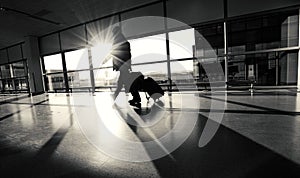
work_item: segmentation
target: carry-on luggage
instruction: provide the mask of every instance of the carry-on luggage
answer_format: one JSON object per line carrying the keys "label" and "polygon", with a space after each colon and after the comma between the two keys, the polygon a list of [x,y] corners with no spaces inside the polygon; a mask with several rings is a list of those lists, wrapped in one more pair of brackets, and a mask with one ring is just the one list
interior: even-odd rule
{"label": "carry-on luggage", "polygon": [[149,96],[148,98],[146,94],[146,97],[148,101],[150,97],[155,101],[164,95],[164,91],[162,89],[154,79],[150,77],[148,77],[144,79],[143,86],[143,91],[147,93]]}
{"label": "carry-on luggage", "polygon": [[144,79],[144,75],[140,72],[132,72],[131,71],[130,76],[126,82],[125,86],[125,90],[127,93],[133,91],[142,91]]}

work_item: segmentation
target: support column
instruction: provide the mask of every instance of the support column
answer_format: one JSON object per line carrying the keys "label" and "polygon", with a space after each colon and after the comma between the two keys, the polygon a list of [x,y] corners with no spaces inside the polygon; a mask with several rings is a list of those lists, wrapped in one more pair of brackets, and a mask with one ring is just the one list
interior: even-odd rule
{"label": "support column", "polygon": [[[298,48],[298,61],[297,76],[297,91],[299,91],[300,93],[300,51]],[[300,47],[300,10],[299,8],[298,19],[298,28],[299,26],[298,31],[298,47]]]}
{"label": "support column", "polygon": [[93,68],[92,56],[91,52],[91,48],[89,46],[88,48],[88,55],[89,65],[90,77],[92,90],[92,94],[96,93],[95,92],[95,80]]}
{"label": "support column", "polygon": [[[93,66],[92,55],[91,46],[89,44],[88,33],[86,25],[85,26],[85,34],[86,44],[88,47],[88,57],[89,65],[90,79],[92,90],[92,94],[96,93],[95,92],[95,80]],[[120,22],[120,18],[121,18],[119,13],[119,20]]]}
{"label": "support column", "polygon": [[25,38],[24,53],[27,58],[28,70],[28,79],[30,90],[30,94],[40,94],[45,92],[43,80],[42,69],[39,54],[39,48],[38,41],[37,37],[29,36]]}
{"label": "support column", "polygon": [[225,0],[223,1],[224,9],[224,70],[225,80],[224,78],[225,82],[225,89],[227,89],[228,75],[228,40],[227,35],[228,37],[227,30],[227,23],[228,13],[227,4],[227,0]]}
{"label": "support column", "polygon": [[66,94],[67,92],[66,96],[69,96],[70,91],[69,82],[67,71],[65,56],[65,53],[61,53],[62,60],[63,72],[64,79],[65,85],[66,88],[65,89]]}
{"label": "support column", "polygon": [[172,91],[172,80],[171,71],[170,56],[170,52],[169,35],[168,29],[167,12],[167,7],[166,0],[164,0],[163,3],[164,19],[164,25],[166,32],[165,31],[166,41],[166,45],[167,61],[167,67],[168,81],[169,85],[168,90],[171,91]]}
{"label": "support column", "polygon": [[278,86],[279,84],[279,53],[277,52],[275,52],[275,60],[276,74],[275,85]]}

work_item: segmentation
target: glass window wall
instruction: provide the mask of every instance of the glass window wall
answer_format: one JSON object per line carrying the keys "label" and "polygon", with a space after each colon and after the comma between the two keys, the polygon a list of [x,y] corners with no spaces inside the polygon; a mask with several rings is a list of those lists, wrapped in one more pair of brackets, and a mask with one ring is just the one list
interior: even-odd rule
{"label": "glass window wall", "polygon": [[25,66],[23,61],[19,62],[13,63],[10,65],[12,65],[13,75],[15,77],[21,77],[26,76]]}
{"label": "glass window wall", "polygon": [[[245,16],[238,19],[229,20],[227,24],[228,56],[228,80],[246,81],[253,76],[257,85],[291,85],[296,84],[297,78],[297,72],[298,50],[294,51],[291,47],[297,47],[299,39],[299,13],[297,9],[296,11],[278,12],[271,14]],[[208,74],[214,81],[224,81],[224,77],[214,73],[207,74],[204,69],[207,66],[221,65],[224,71],[225,62],[224,37],[224,29],[223,22],[208,23],[193,26],[193,29],[179,29],[176,31],[169,32],[170,70],[171,78],[177,82],[184,83],[184,77],[189,75],[195,80],[199,82],[207,80]],[[108,57],[112,47],[111,41],[102,36],[97,39],[99,43],[95,44],[89,41],[89,44],[95,45],[90,48],[90,54],[87,49],[83,49],[64,53],[66,64],[63,68],[62,55],[58,54],[44,57],[45,71],[48,85],[54,88],[65,87],[64,80],[64,73],[68,75],[68,83],[71,88],[90,87],[94,81],[96,87],[109,86],[115,85],[118,77],[118,72],[112,70],[112,62],[111,58],[104,64],[101,62]],[[132,70],[135,72],[140,71],[146,76],[150,76],[155,79],[158,83],[167,83],[168,79],[166,36],[165,34],[158,34],[129,40],[131,46],[132,60]],[[19,71],[15,71],[15,66],[8,68],[2,65],[1,70],[2,78],[14,75],[18,76]],[[203,47],[201,36],[205,38],[212,48]],[[91,56],[93,68],[90,69],[89,60]],[[92,70],[95,80],[91,82],[91,70]],[[201,59],[191,59],[196,56],[201,56]],[[197,35],[194,30],[197,30],[202,36]],[[4,86],[8,87],[7,81]],[[63,71],[65,67],[67,70]],[[90,28],[91,24],[87,27]]]}
{"label": "glass window wall", "polygon": [[119,73],[115,71],[112,70],[112,68],[107,68],[103,69],[100,69],[94,70],[95,84],[96,87],[100,87],[115,86],[116,84],[116,82],[119,76]]}
{"label": "glass window wall", "polygon": [[159,83],[166,83],[167,79],[168,81],[167,74],[167,63],[165,62],[163,63],[146,64],[140,65],[133,65],[132,67],[132,71],[136,72],[140,72],[146,77],[151,77],[156,81]]}
{"label": "glass window wall", "polygon": [[2,78],[11,78],[12,77],[10,65],[8,64],[0,66],[1,70]]}
{"label": "glass window wall", "polygon": [[246,55],[237,55],[235,56],[231,56],[229,57],[228,68],[228,79],[231,80],[238,80],[236,81],[242,80],[246,80],[245,62]]}
{"label": "glass window wall", "polygon": [[65,58],[67,71],[72,71],[76,70],[89,69],[88,52],[88,50],[86,49],[79,49],[81,50],[77,50],[68,52],[65,53]]}
{"label": "glass window wall", "polygon": [[195,40],[195,34],[194,29],[185,29],[187,30],[182,30],[174,32],[169,33],[170,49],[170,55],[171,59],[191,58],[194,56]]}
{"label": "glass window wall", "polygon": [[90,87],[91,87],[90,75],[90,71],[89,70],[87,71],[69,72],[68,75],[68,79],[70,89],[71,88]]}
{"label": "glass window wall", "polygon": [[45,72],[48,73],[54,73],[63,72],[62,59],[62,58],[61,54],[56,54],[54,55],[44,56],[44,60]]}
{"label": "glass window wall", "polygon": [[[93,68],[97,68],[104,67],[112,66],[112,60],[110,56],[110,53],[112,49],[112,44],[108,42],[103,42],[103,43],[99,41],[99,43],[95,44],[91,49],[92,60]],[[110,59],[104,63],[103,62],[108,59]]]}
{"label": "glass window wall", "polygon": [[[249,80],[253,75],[256,85],[266,85],[270,86],[279,85],[294,85],[297,81],[297,61],[298,59],[297,52],[291,52],[291,48],[284,51],[278,49],[282,48],[298,47],[299,29],[299,20],[298,11],[292,11],[288,12],[283,12],[255,17],[250,17],[243,19],[233,20],[228,22],[228,40],[229,46],[228,50],[230,55],[228,62],[228,80]],[[273,52],[263,51],[265,50],[272,50]],[[250,54],[246,53],[250,51]]]}
{"label": "glass window wall", "polygon": [[52,74],[46,75],[45,79],[45,83],[48,90],[48,91],[63,90],[64,92],[65,86],[64,77],[63,73],[60,73],[56,74]]}
{"label": "glass window wall", "polygon": [[140,38],[131,40],[129,40],[131,48],[132,60],[132,64],[143,63],[147,62],[162,61],[167,60],[166,49],[166,41],[165,34],[159,34],[161,35],[157,35]]}
{"label": "glass window wall", "polygon": [[278,66],[278,72],[279,78],[278,76],[279,84],[282,85],[293,85],[297,84],[297,76],[298,58],[298,53],[297,51],[294,51],[290,52],[280,52],[278,56],[279,63]]}
{"label": "glass window wall", "polygon": [[1,75],[0,80],[1,86],[0,90],[3,92],[21,92],[25,91],[26,93],[28,90],[28,79],[26,71],[26,62],[24,61],[20,61],[14,63],[2,65],[0,67]]}
{"label": "glass window wall", "polygon": [[228,21],[228,37],[229,49],[232,48],[230,52],[236,53],[243,52],[239,49],[235,50],[234,47],[239,46],[245,46],[245,51],[251,51],[269,49],[298,46],[298,37],[299,25],[298,27],[299,20],[298,15],[298,11],[290,12],[273,14],[262,16],[243,19]]}

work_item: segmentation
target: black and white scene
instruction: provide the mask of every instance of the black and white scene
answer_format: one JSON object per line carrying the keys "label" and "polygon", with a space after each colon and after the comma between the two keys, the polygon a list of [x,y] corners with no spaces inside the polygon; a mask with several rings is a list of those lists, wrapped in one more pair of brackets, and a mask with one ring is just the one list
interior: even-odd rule
{"label": "black and white scene", "polygon": [[0,87],[0,178],[189,178],[300,177],[300,0],[110,0],[0,0]]}

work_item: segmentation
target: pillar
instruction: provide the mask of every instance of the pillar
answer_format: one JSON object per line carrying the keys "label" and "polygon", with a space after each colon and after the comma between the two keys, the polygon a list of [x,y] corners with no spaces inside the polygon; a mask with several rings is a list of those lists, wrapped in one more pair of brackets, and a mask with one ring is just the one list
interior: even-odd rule
{"label": "pillar", "polygon": [[25,38],[24,53],[27,59],[28,71],[28,77],[29,82],[30,94],[40,94],[45,92],[43,80],[42,70],[39,52],[39,48],[38,41],[37,37],[32,36],[28,36],[26,37]]}
{"label": "pillar", "polygon": [[[300,91],[300,51],[298,48],[298,61],[297,76],[297,91]],[[299,17],[298,22],[298,28],[299,26],[298,31],[298,46],[300,46],[300,10],[299,8],[298,19]]]}

